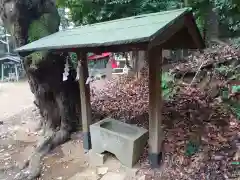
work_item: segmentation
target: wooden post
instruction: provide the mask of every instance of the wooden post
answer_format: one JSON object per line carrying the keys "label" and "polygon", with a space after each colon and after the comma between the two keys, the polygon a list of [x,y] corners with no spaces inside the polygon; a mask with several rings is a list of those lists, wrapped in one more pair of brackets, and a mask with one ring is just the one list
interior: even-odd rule
{"label": "wooden post", "polygon": [[81,103],[81,111],[82,117],[81,115],[82,121],[82,128],[84,136],[83,144],[83,148],[86,150],[90,150],[91,148],[91,141],[89,127],[91,123],[91,113],[90,94],[90,88],[89,84],[86,84],[86,83],[88,76],[88,70],[87,53],[83,52],[85,53],[78,53],[79,65],[79,70],[78,68],[79,74],[79,84]]}
{"label": "wooden post", "polygon": [[4,80],[4,64],[2,62],[1,67],[1,71],[2,69],[1,73],[2,77],[1,76],[2,83]]}
{"label": "wooden post", "polygon": [[135,70],[134,68],[136,74],[136,78],[139,78],[139,70],[138,72],[139,68],[139,51],[135,51],[135,65],[134,63],[135,67],[134,66]]}
{"label": "wooden post", "polygon": [[19,81],[19,75],[18,71],[17,64],[14,65],[15,69],[16,81]]}
{"label": "wooden post", "polygon": [[162,157],[162,151],[161,153],[162,147],[163,134],[162,125],[162,97],[161,88],[162,66],[161,68],[162,62],[162,49],[160,48],[154,47],[148,51],[149,73],[149,160],[152,168],[159,168]]}

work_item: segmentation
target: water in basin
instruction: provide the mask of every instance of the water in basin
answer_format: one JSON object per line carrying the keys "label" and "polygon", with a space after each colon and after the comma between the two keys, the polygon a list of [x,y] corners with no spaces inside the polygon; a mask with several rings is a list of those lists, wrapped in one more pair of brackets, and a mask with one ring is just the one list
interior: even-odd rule
{"label": "water in basin", "polygon": [[99,126],[106,129],[107,129],[111,131],[116,132],[120,134],[122,134],[132,136],[136,135],[139,132],[134,128],[132,128],[124,124],[115,122],[113,121],[107,121],[109,122],[104,122]]}

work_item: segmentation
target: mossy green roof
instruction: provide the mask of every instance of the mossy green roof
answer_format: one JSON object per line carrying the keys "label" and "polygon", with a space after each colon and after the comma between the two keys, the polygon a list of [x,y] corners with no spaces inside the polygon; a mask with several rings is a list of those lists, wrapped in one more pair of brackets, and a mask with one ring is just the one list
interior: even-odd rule
{"label": "mossy green roof", "polygon": [[15,50],[19,52],[28,51],[35,51],[55,49],[78,48],[99,47],[125,44],[147,42],[151,41],[156,34],[165,29],[176,20],[181,16],[192,10],[189,8],[180,9],[169,11],[163,11],[163,12],[147,14],[131,17],[110,21],[88,25],[77,27],[69,30],[61,31],[45,37],[21,47]]}

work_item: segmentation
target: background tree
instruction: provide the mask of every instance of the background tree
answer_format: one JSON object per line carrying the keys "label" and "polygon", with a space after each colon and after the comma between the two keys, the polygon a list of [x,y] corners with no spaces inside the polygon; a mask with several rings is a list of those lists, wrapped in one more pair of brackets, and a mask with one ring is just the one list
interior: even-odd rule
{"label": "background tree", "polygon": [[240,2],[236,0],[229,1],[227,0],[188,0],[189,7],[190,6],[191,6],[196,14],[198,24],[203,33],[206,40],[210,40],[216,38],[223,38],[230,37],[239,36],[240,30],[240,20],[239,22],[240,16]]}
{"label": "background tree", "polygon": [[76,0],[57,0],[57,5],[60,7],[68,7],[70,10],[72,19],[77,25],[88,24],[99,22],[127,17],[141,14],[157,12],[164,10],[168,10],[178,8],[183,4],[181,1],[175,0],[166,1],[154,0],[116,0],[106,1],[100,0],[96,1]]}
{"label": "background tree", "polygon": [[158,12],[160,11],[174,9],[186,6],[192,7],[196,17],[198,25],[202,32],[204,36],[207,40],[213,39],[221,37],[230,37],[239,35],[240,31],[240,1],[236,0],[228,1],[230,0],[181,0],[183,1],[175,0],[119,0],[103,1],[99,0],[95,1],[77,0],[57,0],[58,7],[67,7],[70,9],[72,20],[78,25],[84,24],[88,24],[121,18],[140,14]]}
{"label": "background tree", "polygon": [[[63,82],[62,77],[64,66],[68,54],[59,54],[48,51],[39,52],[30,54],[24,54],[25,58],[23,62],[24,66],[31,90],[35,97],[35,103],[39,108],[41,115],[44,117],[42,122],[45,132],[43,140],[39,143],[33,156],[27,161],[17,179],[33,179],[41,173],[40,163],[41,159],[46,153],[59,144],[65,142],[70,137],[70,133],[78,127],[80,107],[80,101],[78,84],[75,80],[76,73],[74,69],[71,69],[69,77],[67,81]],[[54,1],[48,0],[31,0],[27,1],[19,0],[14,0],[10,1],[6,0],[0,0],[0,16],[5,26],[14,38],[18,47],[40,38],[58,31],[60,20],[56,6]]]}
{"label": "background tree", "polygon": [[58,8],[58,13],[60,17],[60,30],[67,29],[70,25],[69,18],[68,20],[68,15],[65,8]]}

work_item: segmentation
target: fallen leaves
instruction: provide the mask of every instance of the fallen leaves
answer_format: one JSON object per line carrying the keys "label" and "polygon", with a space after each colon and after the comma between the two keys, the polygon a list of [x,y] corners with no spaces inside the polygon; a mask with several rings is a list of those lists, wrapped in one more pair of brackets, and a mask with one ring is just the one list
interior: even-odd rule
{"label": "fallen leaves", "polygon": [[176,65],[172,70],[172,72],[178,73],[180,74],[193,73],[197,72],[201,64],[203,64],[201,68],[202,69],[212,67],[221,64],[228,63],[235,60],[239,60],[240,56],[239,50],[233,46],[229,45],[225,45],[221,44],[222,45],[215,45],[210,48],[206,49],[203,53],[198,52],[188,57],[187,61],[182,63],[176,64]]}
{"label": "fallen leaves", "polygon": [[[168,166],[162,174],[160,175],[166,179],[200,179],[202,174],[209,176],[210,179],[219,178],[223,178],[228,171],[228,166],[224,167],[224,171],[214,172],[224,164],[229,164],[234,156],[227,152],[232,151],[230,142],[237,129],[239,131],[240,127],[235,118],[226,110],[223,111],[221,106],[217,103],[214,104],[212,100],[203,92],[196,88],[183,87],[171,101],[164,102],[163,111],[163,119],[165,136],[164,145],[164,154],[171,159],[171,163],[167,160]],[[108,82],[109,86],[102,91],[92,95],[92,105],[94,112],[101,113],[102,117],[110,116],[128,123],[133,123],[143,127],[148,128],[148,83],[147,76],[137,80],[132,80],[127,77],[122,77],[116,81]],[[185,156],[186,146],[192,134],[196,133],[201,137],[201,143],[198,151],[194,156],[190,157]],[[140,162],[142,165],[142,171],[145,172],[149,167],[147,156],[147,146]],[[221,149],[227,145],[231,148]],[[239,137],[236,142],[240,143]]]}
{"label": "fallen leaves", "polygon": [[[221,101],[217,101],[200,89],[195,87],[190,87],[182,82],[181,87],[175,96],[169,101],[164,101],[162,113],[163,117],[164,136],[165,136],[163,144],[164,154],[164,170],[160,174],[160,169],[154,175],[157,180],[160,176],[165,180],[178,180],[213,179],[226,179],[236,172],[230,163],[237,157],[236,153],[238,148],[240,148],[240,126],[235,116],[223,106]],[[142,73],[143,75],[138,79],[134,79],[130,77],[124,76],[117,77],[106,83],[105,88],[99,90],[94,87],[94,81],[91,85],[93,90],[91,96],[91,102],[94,114],[99,114],[97,118],[111,117],[129,123],[144,127],[148,130],[148,97],[149,93],[148,84],[148,72],[146,67]],[[210,66],[213,62],[217,61],[222,63],[240,57],[230,46],[216,46],[210,51],[206,50],[203,54],[199,54],[192,57],[194,61],[181,64],[175,67],[175,71],[191,71],[198,68],[202,61],[206,61],[203,67]],[[139,161],[142,167],[141,172],[146,175],[151,171],[147,159],[148,147],[146,147],[144,153]],[[199,147],[197,152],[193,156],[185,156],[187,145],[190,141],[199,141]]]}

